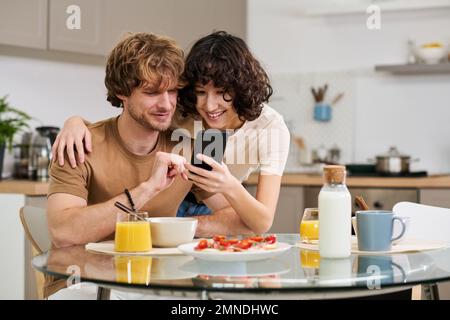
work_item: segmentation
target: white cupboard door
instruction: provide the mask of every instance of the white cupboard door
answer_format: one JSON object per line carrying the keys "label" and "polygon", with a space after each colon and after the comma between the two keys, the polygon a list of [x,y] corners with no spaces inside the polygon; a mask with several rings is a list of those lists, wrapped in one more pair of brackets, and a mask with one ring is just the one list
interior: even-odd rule
{"label": "white cupboard door", "polygon": [[48,0],[2,0],[0,4],[0,43],[2,44],[42,49],[47,49],[47,29],[48,7]]}
{"label": "white cupboard door", "polygon": [[50,0],[49,38],[49,49],[84,53],[100,55],[104,55],[104,39],[102,35],[102,20],[106,2],[101,0]]}

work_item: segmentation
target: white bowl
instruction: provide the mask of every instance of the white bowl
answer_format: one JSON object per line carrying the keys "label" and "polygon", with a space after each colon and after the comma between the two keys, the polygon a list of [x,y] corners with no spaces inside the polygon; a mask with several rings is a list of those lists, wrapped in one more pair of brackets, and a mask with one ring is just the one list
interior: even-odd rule
{"label": "white bowl", "polygon": [[148,218],[151,229],[152,245],[156,247],[176,247],[181,244],[192,242],[194,237],[197,225],[197,219],[193,218],[171,217],[161,217],[159,218]]}
{"label": "white bowl", "polygon": [[444,57],[446,54],[446,49],[443,47],[418,47],[416,51],[418,56],[427,64],[436,64],[440,62]]}

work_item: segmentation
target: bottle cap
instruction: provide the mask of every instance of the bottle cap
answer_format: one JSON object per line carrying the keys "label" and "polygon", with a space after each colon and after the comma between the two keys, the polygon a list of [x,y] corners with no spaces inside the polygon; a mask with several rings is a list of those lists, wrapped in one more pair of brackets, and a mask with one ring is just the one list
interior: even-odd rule
{"label": "bottle cap", "polygon": [[329,184],[345,184],[346,173],[346,169],[345,166],[335,165],[328,165],[323,167],[323,175],[324,183]]}

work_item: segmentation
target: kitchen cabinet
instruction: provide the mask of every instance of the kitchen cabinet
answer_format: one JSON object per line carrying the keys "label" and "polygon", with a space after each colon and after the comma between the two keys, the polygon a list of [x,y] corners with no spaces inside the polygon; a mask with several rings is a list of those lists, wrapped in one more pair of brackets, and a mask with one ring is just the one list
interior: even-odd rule
{"label": "kitchen cabinet", "polygon": [[[49,50],[50,49],[100,55],[106,55],[127,32],[152,32],[160,34],[170,34],[175,19],[171,16],[173,1],[167,1],[158,0],[154,1],[132,0],[125,2],[121,0],[60,0],[56,1],[52,0],[50,6]],[[70,29],[66,27],[66,21],[70,15],[66,11],[71,4],[80,7],[81,20],[80,29]]]}
{"label": "kitchen cabinet", "polygon": [[0,43],[2,44],[27,47],[32,48],[45,49],[47,46],[47,31],[48,9],[48,0],[2,0],[0,6]]}
{"label": "kitchen cabinet", "polygon": [[[353,200],[352,209],[353,213],[360,209],[357,206],[354,200],[355,196],[362,195],[370,209],[385,210],[391,210],[396,203],[403,201],[418,202],[419,198],[419,193],[417,189],[411,188],[369,188],[349,188]],[[318,195],[320,191],[320,187],[305,187],[304,198],[305,207],[318,207]]]}
{"label": "kitchen cabinet", "polygon": [[[50,49],[101,55],[106,55],[127,32],[149,32],[166,35],[176,39],[181,47],[185,49],[189,47],[193,41],[215,29],[224,29],[241,37],[245,37],[245,27],[246,11],[245,1],[237,0],[218,0],[214,1],[204,0],[185,1],[181,0],[130,0],[126,2],[122,0],[50,0],[50,18],[49,45]],[[80,29],[67,29],[66,21],[70,15],[66,11],[69,5],[76,5],[80,8],[81,18]]]}
{"label": "kitchen cabinet", "polygon": [[9,261],[9,263],[0,265],[0,299],[37,299],[35,283],[35,278],[34,271],[31,266],[32,251],[30,242],[26,238],[19,216],[20,208],[26,205],[31,206],[46,208],[47,204],[46,194],[49,184],[41,182],[4,180],[0,182],[0,202],[2,206],[2,223],[0,223],[0,249],[2,253],[2,261]]}
{"label": "kitchen cabinet", "polygon": [[47,202],[46,196],[31,196],[20,194],[0,194],[0,202],[2,205],[2,222],[0,225],[0,249],[2,253],[2,260],[11,262],[9,263],[0,265],[0,282],[2,285],[0,288],[0,299],[15,299],[19,300],[26,299],[37,299],[35,273],[30,262],[33,256],[31,243],[27,239],[19,217],[19,210],[25,205],[46,208]]}
{"label": "kitchen cabinet", "polygon": [[192,0],[188,1],[182,0],[74,0],[3,0],[0,9],[0,43],[19,46],[91,54],[105,56],[127,32],[150,32],[169,36],[177,40],[179,45],[184,49],[188,49],[195,40],[215,30],[225,30],[245,39],[246,31],[246,1],[238,0]]}
{"label": "kitchen cabinet", "polygon": [[[104,21],[103,12],[105,3],[100,0],[50,0],[49,38],[49,49],[96,54],[100,55],[105,53],[105,40],[103,34],[102,25]],[[79,12],[68,10],[69,6],[75,6],[79,7]],[[66,24],[68,20],[74,22],[75,28],[69,28]],[[71,17],[80,21],[78,29],[75,22]]]}
{"label": "kitchen cabinet", "polygon": [[2,253],[2,261],[7,261],[9,262],[0,264],[0,299],[25,299],[25,234],[19,218],[19,211],[25,202],[25,196],[21,194],[0,194],[0,202],[2,206],[2,222],[0,225],[0,250]]}
{"label": "kitchen cabinet", "polygon": [[[50,25],[49,48],[59,50],[93,54],[106,55],[127,32],[149,32],[166,35],[176,39],[181,47],[185,49],[195,40],[204,35],[209,33],[215,29],[224,29],[241,37],[245,37],[245,28],[246,10],[245,1],[237,0],[195,0],[191,1],[177,0],[129,0],[125,2],[121,0],[51,0],[50,5]],[[81,8],[81,29],[69,30],[66,26],[67,15],[66,10],[68,6],[75,4]]]}
{"label": "kitchen cabinet", "polygon": [[446,208],[450,208],[450,189],[421,189],[420,192],[420,203],[427,205],[442,207]]}
{"label": "kitchen cabinet", "polygon": [[[269,233],[298,233],[299,229],[300,221],[304,207],[303,198],[304,193],[303,190],[304,188],[300,186],[290,186],[288,187],[281,187],[280,193],[276,211],[273,223]],[[256,193],[256,185],[247,185],[246,188],[254,197]]]}

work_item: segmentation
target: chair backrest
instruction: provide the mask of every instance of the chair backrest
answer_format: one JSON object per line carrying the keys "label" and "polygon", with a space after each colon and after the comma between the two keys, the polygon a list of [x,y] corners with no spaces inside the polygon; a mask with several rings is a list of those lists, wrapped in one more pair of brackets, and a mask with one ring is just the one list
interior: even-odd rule
{"label": "chair backrest", "polygon": [[31,243],[33,247],[38,253],[42,253],[50,249],[51,243],[47,222],[46,209],[42,208],[35,207],[29,206],[23,206],[20,211],[20,218],[25,231],[26,235],[28,239]]}
{"label": "chair backrest", "polygon": [[394,213],[399,216],[410,217],[410,220],[407,233],[405,236],[408,238],[429,239],[443,241],[450,243],[450,209],[408,202],[401,202],[396,204],[393,208]]}

